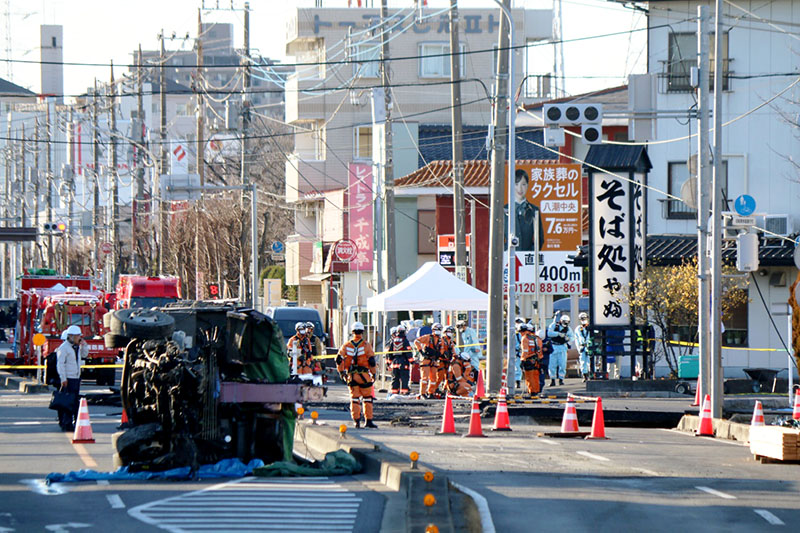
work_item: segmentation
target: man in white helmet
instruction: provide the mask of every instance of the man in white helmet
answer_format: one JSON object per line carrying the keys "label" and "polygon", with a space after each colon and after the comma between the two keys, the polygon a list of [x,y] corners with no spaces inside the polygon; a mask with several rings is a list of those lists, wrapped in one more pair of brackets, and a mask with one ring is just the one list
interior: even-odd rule
{"label": "man in white helmet", "polygon": [[377,372],[375,354],[370,344],[363,337],[365,326],[360,322],[355,322],[351,328],[352,337],[340,348],[336,360],[337,371],[342,379],[349,387],[351,402],[351,414],[355,428],[359,428],[362,411],[362,403],[366,428],[376,428],[373,419],[374,378]]}
{"label": "man in white helmet", "polygon": [[592,340],[591,337],[591,332],[589,328],[589,318],[587,313],[581,312],[579,315],[580,324],[575,329],[576,348],[579,352],[580,372],[583,378],[583,382],[587,382],[590,376],[590,352]]}
{"label": "man in white helmet", "polygon": [[569,315],[564,314],[556,316],[548,328],[547,332],[547,336],[551,341],[553,348],[552,354],[550,355],[548,372],[551,379],[550,385],[551,387],[556,385],[555,379],[559,379],[559,385],[564,385],[564,379],[566,375],[567,352],[570,342],[574,340],[574,335],[570,326],[570,319]]}
{"label": "man in white helmet", "polygon": [[88,346],[83,337],[80,327],[76,325],[70,325],[62,334],[63,342],[56,351],[56,366],[60,384],[60,390],[72,393],[75,397],[74,405],[72,410],[59,410],[59,426],[65,431],[73,431],[78,409],[78,400],[80,388],[81,360],[88,356]]}

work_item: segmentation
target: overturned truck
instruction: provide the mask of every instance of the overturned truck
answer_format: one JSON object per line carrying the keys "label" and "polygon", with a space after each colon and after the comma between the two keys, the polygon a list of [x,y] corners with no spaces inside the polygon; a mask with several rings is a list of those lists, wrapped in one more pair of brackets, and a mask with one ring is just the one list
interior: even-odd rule
{"label": "overturned truck", "polygon": [[294,404],[322,399],[324,389],[301,382],[291,382],[285,347],[280,329],[266,316],[253,310],[219,302],[177,302],[158,309],[125,309],[113,312],[105,340],[109,347],[124,348],[124,364],[120,389],[123,411],[124,431],[114,434],[115,464],[128,466],[130,470],[162,470],[183,466],[194,467],[236,457],[246,462],[257,457],[267,463],[277,460],[291,460],[296,413]]}

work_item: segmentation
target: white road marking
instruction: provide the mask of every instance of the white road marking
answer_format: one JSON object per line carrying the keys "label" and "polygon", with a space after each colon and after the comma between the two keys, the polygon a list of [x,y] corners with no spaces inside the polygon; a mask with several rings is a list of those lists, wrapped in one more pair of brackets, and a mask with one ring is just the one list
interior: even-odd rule
{"label": "white road marking", "polygon": [[766,520],[769,524],[774,525],[785,525],[785,523],[780,519],[768,510],[758,509],[754,509],[753,511],[760,516]]}
{"label": "white road marking", "polygon": [[120,509],[126,507],[120,496],[117,494],[110,494],[105,496],[106,497],[112,509]]}
{"label": "white road marking", "polygon": [[[338,484],[326,478],[317,477],[302,479],[247,478],[219,484],[206,489],[141,505],[127,511],[131,516],[144,522],[175,533],[200,530],[219,531],[255,530],[262,531],[307,531],[311,529],[326,531],[353,531],[362,499]],[[317,512],[309,513],[314,508]]]}
{"label": "white road marking", "polygon": [[535,442],[538,442],[547,444],[553,446],[559,446],[560,444],[561,443],[551,440],[549,440],[545,438],[537,438]]}
{"label": "white road marking", "polygon": [[42,423],[43,422],[35,421],[24,421],[22,422],[13,422],[12,425],[17,426],[26,426],[41,425]]}
{"label": "white road marking", "polygon": [[583,456],[588,458],[593,459],[600,461],[611,461],[608,458],[598,455],[585,451],[577,451],[576,453]]}
{"label": "white road marking", "polygon": [[661,428],[657,428],[658,430],[675,434],[683,435],[691,437],[694,439],[701,439],[713,442],[720,443],[740,447],[748,445],[745,443],[733,440],[703,436],[696,436],[693,432],[689,432],[681,431],[674,429]]}
{"label": "white road marking", "polygon": [[495,528],[493,523],[489,506],[487,501],[483,496],[469,488],[453,481],[449,483],[460,491],[471,497],[475,503],[480,516],[481,524],[481,528],[484,533],[495,533]]}
{"label": "white road marking", "polygon": [[96,484],[99,486],[110,486],[110,482],[107,480],[96,480]]}
{"label": "white road marking", "polygon": [[52,483],[48,484],[45,479],[22,479],[20,482],[30,487],[30,489],[38,494],[50,496],[64,494],[70,491],[69,490],[66,484],[56,483]]}
{"label": "white road marking", "polygon": [[737,499],[736,496],[731,495],[705,486],[696,486],[695,488],[697,489],[719,497],[725,499]]}

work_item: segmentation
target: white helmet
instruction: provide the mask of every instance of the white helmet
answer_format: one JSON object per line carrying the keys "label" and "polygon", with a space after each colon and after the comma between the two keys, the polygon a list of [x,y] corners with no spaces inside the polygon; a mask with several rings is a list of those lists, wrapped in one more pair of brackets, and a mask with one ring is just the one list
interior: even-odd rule
{"label": "white helmet", "polygon": [[399,324],[395,329],[398,335],[403,334],[403,336],[406,332],[406,328],[403,324]]}
{"label": "white helmet", "polygon": [[584,321],[588,321],[589,318],[587,313],[586,312],[582,312],[580,313],[579,314],[579,320],[583,322]]}
{"label": "white helmet", "polygon": [[62,337],[65,341],[68,335],[82,335],[82,332],[79,326],[75,325],[71,325],[62,333]]}
{"label": "white helmet", "polygon": [[565,315],[567,314],[560,316],[560,323],[563,325],[567,325],[569,324],[571,319],[570,319],[569,315]]}
{"label": "white helmet", "polygon": [[531,322],[530,321],[527,325],[527,327],[528,331],[534,333],[536,332],[536,328],[534,324]]}
{"label": "white helmet", "polygon": [[359,332],[363,333],[364,329],[365,329],[363,323],[359,321],[356,321],[351,327],[351,331],[352,333]]}
{"label": "white helmet", "polygon": [[421,327],[423,326],[423,322],[421,319],[417,319],[415,320],[414,321],[414,327]]}
{"label": "white helmet", "polygon": [[432,333],[437,336],[440,336],[442,332],[442,325],[439,323],[434,323],[431,327]]}

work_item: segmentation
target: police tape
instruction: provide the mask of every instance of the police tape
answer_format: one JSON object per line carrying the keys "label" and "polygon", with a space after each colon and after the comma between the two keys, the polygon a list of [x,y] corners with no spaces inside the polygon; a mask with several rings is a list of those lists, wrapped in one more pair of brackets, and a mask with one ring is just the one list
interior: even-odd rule
{"label": "police tape", "polygon": [[[726,346],[722,346],[721,349],[736,350],[752,351],[769,352],[785,352],[788,350],[781,348],[776,349],[774,348],[760,348],[742,347]],[[682,346],[688,346],[695,347],[699,346],[699,343],[694,343],[683,341],[666,341],[670,344]]]}
{"label": "police tape", "polygon": [[[20,370],[39,369],[46,369],[46,365],[0,365],[0,369]],[[113,368],[121,368],[125,365],[121,364],[101,364],[97,365],[82,365],[81,368],[84,369]]]}

